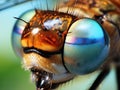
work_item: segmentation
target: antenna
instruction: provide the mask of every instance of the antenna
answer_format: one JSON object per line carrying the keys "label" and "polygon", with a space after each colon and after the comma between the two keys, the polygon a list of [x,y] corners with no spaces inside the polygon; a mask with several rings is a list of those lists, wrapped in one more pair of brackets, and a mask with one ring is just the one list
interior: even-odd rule
{"label": "antenna", "polygon": [[15,19],[20,20],[27,24],[28,26],[29,27],[30,27],[30,23],[20,18],[16,17],[14,17]]}
{"label": "antenna", "polygon": [[28,22],[20,18],[16,17],[14,17],[15,19],[20,20],[26,23],[26,24],[30,24]]}

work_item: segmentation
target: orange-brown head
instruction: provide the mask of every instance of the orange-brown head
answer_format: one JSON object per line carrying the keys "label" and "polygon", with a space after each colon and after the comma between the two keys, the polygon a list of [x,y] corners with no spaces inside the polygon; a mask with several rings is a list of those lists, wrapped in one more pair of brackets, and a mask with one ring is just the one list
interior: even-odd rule
{"label": "orange-brown head", "polygon": [[66,71],[63,65],[62,58],[62,50],[64,43],[65,38],[67,33],[68,33],[68,29],[72,22],[76,20],[78,18],[76,18],[71,15],[69,15],[64,13],[49,11],[44,11],[36,10],[36,14],[34,16],[26,26],[22,34],[21,41],[21,42],[23,49],[23,55],[24,61],[23,59],[24,66],[28,69],[35,68],[44,70],[48,72],[55,73],[61,73],[66,72]]}
{"label": "orange-brown head", "polygon": [[51,11],[36,11],[36,13],[34,17],[32,18],[30,22],[26,27],[23,32],[22,36],[21,41],[23,48],[34,48],[45,51],[50,52],[54,52],[59,51],[62,47],[64,42],[65,34],[66,34],[70,24],[73,19],[73,17],[69,16],[66,14],[62,14],[57,12],[55,13]]}

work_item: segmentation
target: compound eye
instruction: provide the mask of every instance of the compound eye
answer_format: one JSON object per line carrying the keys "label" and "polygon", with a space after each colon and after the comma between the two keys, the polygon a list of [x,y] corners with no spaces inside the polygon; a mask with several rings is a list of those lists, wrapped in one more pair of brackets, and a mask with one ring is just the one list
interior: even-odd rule
{"label": "compound eye", "polygon": [[108,35],[107,34],[100,24],[96,21],[88,18],[84,19],[81,19],[72,24],[72,25],[69,30],[67,35],[66,38],[64,46],[64,54],[63,52],[64,63],[66,67],[71,73],[80,74],[86,74],[96,70],[97,69],[103,64],[105,60],[108,55],[109,51],[109,44],[110,44]]}
{"label": "compound eye", "polygon": [[[31,10],[24,13],[20,17],[17,17],[17,18],[21,18],[16,20],[17,20],[13,28],[13,31],[12,31],[12,46],[14,51],[18,56],[20,56],[20,57],[22,56],[21,35],[22,35],[22,33],[26,25],[26,23],[24,21],[29,22],[30,20],[35,15],[35,11],[34,10]],[[24,21],[22,21],[23,19]],[[20,20],[21,19],[21,20]]]}

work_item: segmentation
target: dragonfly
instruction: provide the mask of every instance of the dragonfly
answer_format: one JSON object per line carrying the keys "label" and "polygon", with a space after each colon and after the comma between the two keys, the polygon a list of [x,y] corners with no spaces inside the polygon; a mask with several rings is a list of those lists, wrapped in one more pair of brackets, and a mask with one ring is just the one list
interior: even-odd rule
{"label": "dragonfly", "polygon": [[[120,49],[120,1],[118,0],[43,0],[45,1],[40,0],[36,0],[35,5],[33,4],[34,8],[33,10],[29,10],[25,13],[19,17],[15,17],[17,20],[15,25],[13,29],[12,37],[12,41],[13,47],[15,52],[19,54],[22,58],[23,67],[27,70],[30,70],[32,75],[31,76],[32,80],[35,82],[37,90],[53,90],[51,89],[60,90],[69,90],[67,89],[61,89],[67,87],[74,85],[78,87],[74,84],[80,76],[93,75],[98,71],[99,73],[91,84],[86,90],[96,90],[100,86],[102,82],[109,74],[113,66],[116,71],[117,85],[118,90],[120,89],[120,53],[119,55]],[[16,38],[18,39],[16,42]],[[73,90],[75,89],[70,89]]]}

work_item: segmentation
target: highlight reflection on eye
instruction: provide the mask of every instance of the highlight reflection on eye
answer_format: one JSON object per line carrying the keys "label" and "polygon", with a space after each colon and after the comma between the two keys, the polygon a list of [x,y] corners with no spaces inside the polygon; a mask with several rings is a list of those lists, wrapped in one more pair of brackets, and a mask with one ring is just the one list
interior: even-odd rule
{"label": "highlight reflection on eye", "polygon": [[[13,28],[12,37],[12,45],[14,50],[17,55],[21,57],[22,55],[22,49],[21,43],[20,39],[21,41],[21,36],[24,29],[26,25],[26,23],[21,20],[17,19],[17,20]],[[29,22],[29,21],[33,16],[35,14],[34,10],[29,10],[31,11],[28,11],[22,14],[19,18],[25,20],[23,21]]]}

